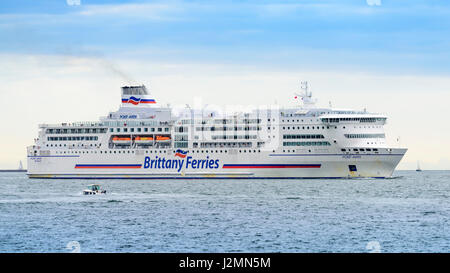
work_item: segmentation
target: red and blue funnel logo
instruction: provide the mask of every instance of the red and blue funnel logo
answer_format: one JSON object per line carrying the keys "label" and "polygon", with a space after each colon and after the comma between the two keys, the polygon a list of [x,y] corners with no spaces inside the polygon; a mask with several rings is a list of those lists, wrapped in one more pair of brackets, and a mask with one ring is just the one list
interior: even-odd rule
{"label": "red and blue funnel logo", "polygon": [[131,97],[127,99],[128,98],[122,98],[122,103],[130,103],[134,105],[143,104],[153,104],[157,102],[153,99],[145,99],[137,98],[133,96],[131,96]]}
{"label": "red and blue funnel logo", "polygon": [[184,151],[180,149],[177,149],[175,155],[176,157],[185,158],[187,154],[187,151]]}

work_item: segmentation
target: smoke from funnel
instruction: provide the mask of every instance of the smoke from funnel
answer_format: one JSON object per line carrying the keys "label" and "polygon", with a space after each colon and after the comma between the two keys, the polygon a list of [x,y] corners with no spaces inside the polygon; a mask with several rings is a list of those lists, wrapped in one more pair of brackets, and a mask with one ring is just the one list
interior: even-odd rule
{"label": "smoke from funnel", "polygon": [[76,48],[72,46],[66,46],[60,50],[64,56],[70,57],[86,58],[89,60],[94,60],[100,68],[104,68],[108,72],[113,74],[119,77],[129,85],[138,85],[138,82],[134,80],[131,76],[126,73],[110,61],[104,57],[102,53],[91,51],[93,50],[88,50],[80,48]]}
{"label": "smoke from funnel", "polygon": [[118,76],[125,81],[130,85],[138,85],[137,81],[134,80],[134,79],[124,72],[111,62],[103,58],[98,58],[98,61],[99,65],[105,68],[111,72],[115,75]]}

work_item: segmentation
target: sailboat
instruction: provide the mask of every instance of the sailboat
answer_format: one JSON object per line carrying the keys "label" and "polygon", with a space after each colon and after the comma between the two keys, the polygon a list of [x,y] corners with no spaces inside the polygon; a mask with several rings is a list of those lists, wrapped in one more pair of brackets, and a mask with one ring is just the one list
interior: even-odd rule
{"label": "sailboat", "polygon": [[417,164],[417,168],[416,171],[419,172],[423,171],[422,170],[420,167],[420,163],[418,160]]}
{"label": "sailboat", "polygon": [[22,161],[20,161],[18,170],[22,171],[23,170],[23,166]]}

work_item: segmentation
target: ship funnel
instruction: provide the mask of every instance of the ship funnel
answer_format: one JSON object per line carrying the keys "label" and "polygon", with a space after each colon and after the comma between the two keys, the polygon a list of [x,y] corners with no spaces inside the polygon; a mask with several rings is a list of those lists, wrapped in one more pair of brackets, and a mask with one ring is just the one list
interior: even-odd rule
{"label": "ship funnel", "polygon": [[122,87],[122,106],[127,106],[131,107],[138,106],[147,106],[156,104],[156,100],[151,97],[146,88],[144,84],[140,86],[126,86]]}
{"label": "ship funnel", "polygon": [[122,87],[122,95],[148,95],[147,89],[144,84],[140,86],[126,86]]}

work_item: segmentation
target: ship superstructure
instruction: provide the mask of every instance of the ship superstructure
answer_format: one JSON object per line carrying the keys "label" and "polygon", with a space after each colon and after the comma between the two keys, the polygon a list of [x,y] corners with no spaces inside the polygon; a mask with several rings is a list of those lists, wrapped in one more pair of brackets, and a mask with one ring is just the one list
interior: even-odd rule
{"label": "ship superstructure", "polygon": [[364,111],[342,110],[331,108],[317,108],[310,92],[305,87],[301,94],[296,94],[296,98],[303,103],[297,107],[285,108],[278,107],[226,114],[204,109],[193,109],[189,107],[175,111],[169,107],[160,107],[145,86],[122,86],[121,106],[118,111],[112,112],[97,122],[63,123],[54,125],[42,124],[35,144],[27,148],[29,178],[182,178],[313,178],[390,177],[407,150],[387,145],[384,126],[388,117]]}

